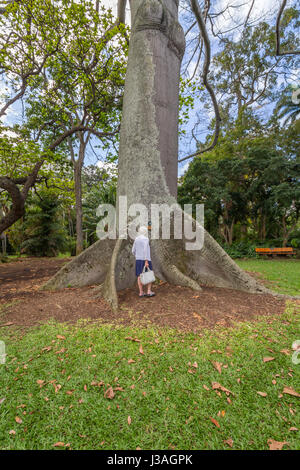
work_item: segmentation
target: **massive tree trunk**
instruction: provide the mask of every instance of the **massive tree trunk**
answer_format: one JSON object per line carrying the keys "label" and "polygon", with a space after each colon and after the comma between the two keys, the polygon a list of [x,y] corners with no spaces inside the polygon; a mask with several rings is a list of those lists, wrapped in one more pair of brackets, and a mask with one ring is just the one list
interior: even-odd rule
{"label": "massive tree trunk", "polygon": [[[178,134],[178,112],[180,68],[185,46],[184,33],[178,21],[178,0],[131,0],[132,26],[120,138],[118,196],[127,196],[128,207],[133,203],[143,203],[148,209],[152,203],[173,205],[176,201],[177,185]],[[185,240],[151,240],[151,251],[154,269],[157,276],[171,283],[191,287],[197,290],[201,290],[200,284],[205,285],[231,288],[254,292],[267,292],[265,288],[239,268],[210,235],[205,231],[203,249],[194,251],[185,251]],[[78,286],[103,282],[103,294],[115,310],[118,305],[117,290],[131,286],[135,283],[134,268],[134,260],[131,254],[131,239],[117,239],[97,242],[61,270],[45,287],[50,288],[57,288],[69,285]]]}

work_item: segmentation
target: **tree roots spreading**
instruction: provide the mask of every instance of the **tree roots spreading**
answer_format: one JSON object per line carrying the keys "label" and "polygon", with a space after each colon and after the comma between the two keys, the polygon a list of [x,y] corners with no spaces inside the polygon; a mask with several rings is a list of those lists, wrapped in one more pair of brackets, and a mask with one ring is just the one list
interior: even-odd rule
{"label": "tree roots spreading", "polygon": [[[235,289],[253,293],[274,294],[241,269],[206,231],[204,231],[204,244],[202,249],[190,251],[186,250],[184,245],[187,240],[167,240],[159,239],[150,241],[153,266],[156,277],[172,284],[188,287],[201,292],[201,286],[221,287]],[[78,287],[99,284],[101,293],[114,310],[118,310],[118,291],[133,286],[136,281],[135,272],[135,261],[131,252],[132,244],[131,239],[123,239],[111,240],[107,239],[98,241],[66,265],[51,279],[47,282],[43,289],[58,289],[68,287]]]}

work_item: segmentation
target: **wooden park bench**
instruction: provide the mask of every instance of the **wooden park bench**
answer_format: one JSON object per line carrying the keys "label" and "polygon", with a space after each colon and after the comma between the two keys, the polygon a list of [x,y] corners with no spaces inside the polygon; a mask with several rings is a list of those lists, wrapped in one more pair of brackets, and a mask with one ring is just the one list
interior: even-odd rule
{"label": "wooden park bench", "polygon": [[282,256],[296,255],[296,251],[291,247],[285,247],[281,248],[255,248],[256,253],[263,256],[272,256],[284,255]]}

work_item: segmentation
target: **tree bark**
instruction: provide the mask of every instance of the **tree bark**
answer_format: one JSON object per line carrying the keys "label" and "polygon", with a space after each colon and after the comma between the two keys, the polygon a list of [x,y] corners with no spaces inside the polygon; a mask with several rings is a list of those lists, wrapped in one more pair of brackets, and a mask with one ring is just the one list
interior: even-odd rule
{"label": "tree bark", "polygon": [[83,252],[83,221],[82,198],[82,169],[84,162],[86,147],[90,137],[90,132],[87,133],[86,139],[84,139],[84,135],[82,132],[78,132],[79,145],[78,158],[76,158],[73,146],[73,142],[69,136],[68,141],[69,147],[74,174],[75,203],[76,221],[76,256]]}
{"label": "tree bark", "polygon": [[83,216],[82,209],[82,187],[81,176],[82,168],[77,160],[74,167],[74,174],[75,194],[75,198],[76,220],[76,255],[79,255],[83,250],[83,239],[82,216]]}
{"label": "tree bark", "polygon": [[[172,205],[176,203],[177,185],[178,133],[178,113],[180,66],[185,47],[184,33],[178,21],[178,0],[131,0],[132,25],[120,137],[118,189],[117,196],[127,196],[128,207],[133,203],[142,203],[149,209],[152,203]],[[151,240],[151,253],[156,276],[173,284],[188,286],[196,290],[201,290],[200,284],[244,290],[250,292],[268,292],[265,288],[239,268],[234,262],[210,235],[204,230],[204,247],[199,251],[186,251],[185,247],[186,239],[178,240]],[[131,286],[135,283],[134,268],[134,260],[131,254],[131,239],[98,241],[68,265],[46,284],[46,288],[64,287],[69,284],[74,285],[87,285],[91,279],[100,283],[104,281],[102,293],[114,309],[118,308],[118,290]],[[103,263],[99,264],[102,254],[108,259],[105,250],[109,245],[111,260],[105,276]],[[88,262],[90,265],[89,276],[82,276],[82,270],[86,272]],[[194,220],[194,226],[201,228]]]}

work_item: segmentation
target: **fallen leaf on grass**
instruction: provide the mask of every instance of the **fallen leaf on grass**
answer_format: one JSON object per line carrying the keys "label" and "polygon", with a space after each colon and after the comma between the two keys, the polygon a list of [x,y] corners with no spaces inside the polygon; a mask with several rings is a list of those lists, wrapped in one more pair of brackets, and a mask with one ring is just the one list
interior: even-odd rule
{"label": "fallen leaf on grass", "polygon": [[300,394],[295,391],[292,387],[284,387],[283,391],[282,393],[291,395],[296,397],[300,397]]}
{"label": "fallen leaf on grass", "polygon": [[263,360],[263,362],[269,362],[274,360],[276,358],[272,357],[264,357]]}
{"label": "fallen leaf on grass", "polygon": [[55,352],[55,354],[60,354],[65,352],[66,350],[67,352],[66,348],[62,348],[61,350]]}
{"label": "fallen leaf on grass", "polygon": [[292,427],[288,429],[290,430],[288,431],[298,431],[298,428],[294,427]]}
{"label": "fallen leaf on grass", "polygon": [[59,335],[57,335],[57,338],[63,340],[67,339],[64,337],[66,336]]}
{"label": "fallen leaf on grass", "polygon": [[217,361],[213,361],[212,363],[216,370],[221,374],[222,368],[222,363],[221,363]]}
{"label": "fallen leaf on grass", "polygon": [[55,393],[58,393],[62,386],[59,384],[56,385],[54,382],[53,385],[55,389]]}
{"label": "fallen leaf on grass", "polygon": [[16,431],[14,430],[10,430],[9,433],[11,435],[15,435],[16,433]]}
{"label": "fallen leaf on grass", "polygon": [[55,442],[57,443],[53,444],[53,447],[63,447],[66,445],[62,442]]}
{"label": "fallen leaf on grass", "polygon": [[130,340],[136,342],[140,342],[142,341],[136,338],[130,337],[126,337],[125,340]]}
{"label": "fallen leaf on grass", "polygon": [[130,416],[128,416],[128,420],[127,420],[129,425],[131,425],[132,420]]}
{"label": "fallen leaf on grass", "polygon": [[90,385],[93,386],[98,386],[98,382],[96,381],[92,381]]}
{"label": "fallen leaf on grass", "polygon": [[229,439],[222,441],[225,443],[223,444],[228,444],[232,449],[233,445],[233,441],[230,437]]}
{"label": "fallen leaf on grass", "polygon": [[270,438],[267,442],[269,446],[269,450],[282,450],[283,446],[289,444],[285,441],[282,442],[271,439]]}
{"label": "fallen leaf on grass", "polygon": [[220,423],[219,425],[218,421],[211,417],[210,418],[211,422],[217,427],[220,428]]}
{"label": "fallen leaf on grass", "polygon": [[279,351],[284,354],[289,356],[290,355],[290,351],[287,349],[283,349]]}
{"label": "fallen leaf on grass", "polygon": [[113,399],[115,396],[115,394],[112,387],[109,387],[104,393],[104,397],[108,399]]}
{"label": "fallen leaf on grass", "polygon": [[263,392],[257,391],[257,395],[258,394],[263,397],[266,397],[267,395],[267,393]]}
{"label": "fallen leaf on grass", "polygon": [[128,362],[128,364],[135,363],[135,360],[131,359],[129,359]]}
{"label": "fallen leaf on grass", "polygon": [[19,417],[17,416],[16,415],[15,420],[18,424],[21,424],[22,423],[22,419]]}
{"label": "fallen leaf on grass", "polygon": [[212,388],[215,390],[220,390],[226,393],[226,394],[230,394],[234,395],[233,392],[232,392],[226,388],[221,385],[220,383],[216,382],[212,382]]}
{"label": "fallen leaf on grass", "polygon": [[142,346],[141,344],[139,350],[140,354],[143,354],[144,356],[144,352]]}

